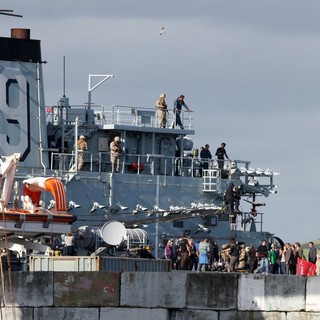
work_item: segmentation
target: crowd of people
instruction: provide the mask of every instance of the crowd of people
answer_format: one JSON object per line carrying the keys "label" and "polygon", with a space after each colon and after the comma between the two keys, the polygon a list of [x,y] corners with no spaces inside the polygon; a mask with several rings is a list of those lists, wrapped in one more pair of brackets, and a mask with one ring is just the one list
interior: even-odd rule
{"label": "crowd of people", "polygon": [[282,246],[278,243],[268,244],[266,240],[261,241],[260,245],[256,247],[252,242],[248,247],[244,244],[238,244],[235,239],[231,239],[230,243],[222,245],[221,248],[210,238],[205,238],[203,241],[195,242],[183,234],[178,240],[169,239],[165,247],[164,258],[171,261],[173,270],[213,271],[236,272],[291,275],[302,274],[298,269],[299,259],[308,263],[310,268],[314,270],[313,274],[320,275],[320,249],[317,250],[313,242],[309,241],[309,249],[307,257],[305,255],[299,242],[295,242],[294,244],[286,243]]}
{"label": "crowd of people", "polygon": [[202,241],[196,243],[190,238],[183,234],[180,238],[175,241],[172,239],[168,240],[164,252],[164,258],[170,260],[172,264],[172,268],[176,270],[184,270],[203,271],[208,270],[208,266],[212,264],[219,259],[219,250],[217,244],[211,239],[207,238]]}

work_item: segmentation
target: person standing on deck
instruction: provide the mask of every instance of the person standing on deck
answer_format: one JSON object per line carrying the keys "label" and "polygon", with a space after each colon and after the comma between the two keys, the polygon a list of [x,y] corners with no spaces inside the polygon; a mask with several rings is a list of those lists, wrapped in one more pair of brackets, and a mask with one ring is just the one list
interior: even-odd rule
{"label": "person standing on deck", "polygon": [[112,142],[110,144],[110,154],[111,168],[112,166],[111,172],[117,172],[118,174],[120,167],[120,155],[121,151],[120,140],[119,136],[116,136]]}
{"label": "person standing on deck", "polygon": [[226,147],[226,143],[221,143],[221,146],[218,148],[217,149],[215,154],[217,157],[218,165],[220,170],[223,170],[224,166],[224,161],[226,157],[229,161],[229,159],[228,155],[227,155],[225,147]]}
{"label": "person standing on deck", "polygon": [[228,187],[226,191],[225,192],[224,197],[224,201],[229,208],[232,213],[235,212],[235,198],[234,183],[231,182]]}
{"label": "person standing on deck", "polygon": [[184,101],[185,96],[184,95],[180,95],[174,102],[174,109],[175,119],[173,124],[173,128],[176,128],[174,127],[178,126],[182,129],[184,129],[181,119],[181,114],[182,106],[184,106],[187,111],[191,112],[191,111]]}
{"label": "person standing on deck", "polygon": [[65,255],[70,256],[74,256],[76,254],[75,243],[74,237],[72,233],[70,232],[68,232],[65,236],[65,240],[64,238],[65,244]]}
{"label": "person standing on deck", "polygon": [[159,98],[156,102],[156,108],[158,112],[158,126],[161,128],[166,128],[167,122],[167,114],[168,110],[167,109],[167,105],[165,100],[166,94],[162,93]]}
{"label": "person standing on deck", "polygon": [[209,146],[210,148],[209,144],[206,144],[204,148],[202,149],[200,153],[200,157],[201,163],[200,162],[201,172],[201,177],[203,174],[203,170],[209,168],[209,163],[212,158],[211,151],[210,153]]}
{"label": "person standing on deck", "polygon": [[78,171],[82,169],[84,161],[84,157],[83,152],[86,151],[87,151],[87,147],[86,138],[84,135],[80,135],[80,136],[77,142],[78,154],[77,162],[78,160],[77,167]]}

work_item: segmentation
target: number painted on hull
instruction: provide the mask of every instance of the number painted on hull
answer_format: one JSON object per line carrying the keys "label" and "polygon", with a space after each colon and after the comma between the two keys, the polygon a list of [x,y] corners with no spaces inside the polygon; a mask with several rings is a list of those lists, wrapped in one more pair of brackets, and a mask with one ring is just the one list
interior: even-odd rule
{"label": "number painted on hull", "polygon": [[30,147],[29,109],[29,84],[26,78],[18,68],[3,68],[2,66],[0,73],[0,151],[2,155],[9,155],[15,153],[19,153],[23,154],[21,161],[28,155]]}

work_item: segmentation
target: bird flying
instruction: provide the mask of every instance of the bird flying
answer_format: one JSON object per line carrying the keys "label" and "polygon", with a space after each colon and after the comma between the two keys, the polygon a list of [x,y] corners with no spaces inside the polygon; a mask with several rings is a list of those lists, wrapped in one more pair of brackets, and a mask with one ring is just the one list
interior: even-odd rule
{"label": "bird flying", "polygon": [[161,27],[160,32],[159,31],[160,36],[166,34],[165,28],[163,27]]}

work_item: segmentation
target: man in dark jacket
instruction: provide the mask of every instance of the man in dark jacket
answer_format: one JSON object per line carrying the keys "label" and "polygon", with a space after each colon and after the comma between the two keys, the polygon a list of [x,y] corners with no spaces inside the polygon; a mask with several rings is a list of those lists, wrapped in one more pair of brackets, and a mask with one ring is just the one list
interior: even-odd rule
{"label": "man in dark jacket", "polygon": [[232,212],[234,212],[235,194],[234,188],[234,184],[232,183],[230,183],[225,193],[224,198],[225,203],[227,204],[231,211]]}
{"label": "man in dark jacket", "polygon": [[259,263],[258,269],[257,267],[256,272],[262,272],[269,273],[269,266],[268,253],[268,249],[266,240],[262,240],[260,246],[258,246],[257,250],[257,254]]}
{"label": "man in dark jacket", "polygon": [[234,194],[235,212],[240,212],[239,208],[241,197],[243,194],[243,187],[241,184],[234,192]]}
{"label": "man in dark jacket", "polygon": [[227,154],[225,149],[226,145],[225,143],[222,143],[220,147],[218,148],[217,149],[215,154],[217,157],[218,165],[220,170],[223,170],[224,164],[224,160],[226,157],[229,161],[229,158]]}
{"label": "man in dark jacket", "polygon": [[206,144],[204,148],[201,150],[200,155],[201,165],[200,163],[201,169],[201,177],[203,174],[203,169],[208,169],[209,167],[209,163],[212,158],[211,151],[210,153],[209,146],[210,148],[209,144]]}
{"label": "man in dark jacket", "polygon": [[285,254],[284,252],[285,257],[286,269],[286,274],[289,275],[293,274],[293,267],[292,269],[293,264],[294,256],[290,243],[286,243],[285,246]]}
{"label": "man in dark jacket", "polygon": [[190,247],[188,241],[188,240],[185,234],[183,234],[179,240],[179,242],[178,246],[181,259],[180,264],[181,262],[181,270],[190,270]]}
{"label": "man in dark jacket", "polygon": [[313,263],[314,264],[315,264],[317,259],[316,256],[316,247],[314,246],[314,242],[310,241],[309,244],[309,251],[308,258],[309,262]]}
{"label": "man in dark jacket", "polygon": [[235,239],[231,239],[230,244],[230,252],[229,250],[230,258],[230,266],[231,272],[233,272],[237,271],[239,260],[239,248],[237,244]]}
{"label": "man in dark jacket", "polygon": [[181,119],[181,114],[182,106],[184,106],[187,111],[191,111],[184,101],[184,95],[180,95],[174,102],[174,107],[175,121],[173,125],[173,129],[175,126],[179,126],[182,129],[184,129]]}

